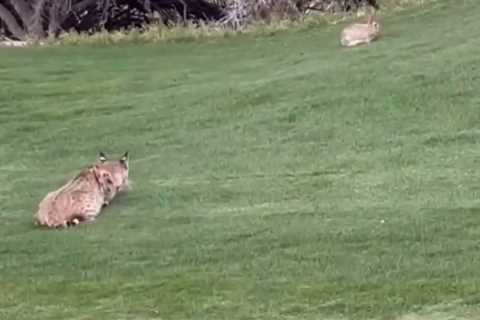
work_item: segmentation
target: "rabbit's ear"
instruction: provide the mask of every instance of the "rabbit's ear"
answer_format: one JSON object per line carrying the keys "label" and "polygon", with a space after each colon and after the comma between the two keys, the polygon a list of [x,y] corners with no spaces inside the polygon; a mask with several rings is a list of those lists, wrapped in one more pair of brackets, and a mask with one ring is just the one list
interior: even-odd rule
{"label": "rabbit's ear", "polygon": [[371,13],[368,17],[367,23],[369,24],[367,25],[372,25],[374,20],[373,16]]}
{"label": "rabbit's ear", "polygon": [[370,6],[370,14],[368,16],[368,24],[370,25],[374,24],[373,23],[376,19],[376,10],[377,12],[376,8],[372,6],[371,8]]}

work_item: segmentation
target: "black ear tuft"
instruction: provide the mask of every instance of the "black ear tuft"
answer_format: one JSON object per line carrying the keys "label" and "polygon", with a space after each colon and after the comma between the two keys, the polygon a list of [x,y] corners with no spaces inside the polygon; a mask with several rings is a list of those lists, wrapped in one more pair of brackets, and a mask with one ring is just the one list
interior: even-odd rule
{"label": "black ear tuft", "polygon": [[104,163],[107,159],[104,153],[103,152],[99,152],[99,156],[98,157],[99,161],[103,163],[103,161]]}

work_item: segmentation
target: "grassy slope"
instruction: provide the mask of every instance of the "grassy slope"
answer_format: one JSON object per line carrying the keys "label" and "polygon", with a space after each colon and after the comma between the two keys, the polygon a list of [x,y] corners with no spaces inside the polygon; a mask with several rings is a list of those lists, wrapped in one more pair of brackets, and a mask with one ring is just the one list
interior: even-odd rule
{"label": "grassy slope", "polygon": [[[301,34],[288,33],[262,38],[244,37],[200,43],[181,43],[155,46],[110,48],[61,48],[0,51],[0,220],[0,319],[118,319],[303,319],[392,317],[436,305],[457,302],[445,313],[468,309],[479,300],[480,173],[478,167],[480,133],[479,90],[480,5],[473,1],[442,1],[435,6],[385,19],[385,38],[369,47],[345,50],[338,47],[339,26],[324,30],[313,29]],[[43,231],[33,228],[32,217],[39,199],[93,159],[98,149],[119,153],[127,149],[132,153],[133,192],[117,200],[96,223],[65,231]]]}

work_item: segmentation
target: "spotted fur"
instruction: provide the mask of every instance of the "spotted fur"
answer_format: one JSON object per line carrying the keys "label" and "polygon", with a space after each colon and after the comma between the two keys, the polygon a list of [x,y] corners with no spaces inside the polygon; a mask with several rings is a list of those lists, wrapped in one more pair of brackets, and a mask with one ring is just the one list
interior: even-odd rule
{"label": "spotted fur", "polygon": [[104,154],[100,153],[99,160],[96,164],[82,171],[58,190],[48,193],[40,203],[35,219],[38,225],[52,228],[59,227],[65,227],[71,225],[76,225],[82,222],[92,221],[101,213],[102,207],[109,204],[119,192],[125,191],[128,187],[128,152],[119,161],[108,161]]}

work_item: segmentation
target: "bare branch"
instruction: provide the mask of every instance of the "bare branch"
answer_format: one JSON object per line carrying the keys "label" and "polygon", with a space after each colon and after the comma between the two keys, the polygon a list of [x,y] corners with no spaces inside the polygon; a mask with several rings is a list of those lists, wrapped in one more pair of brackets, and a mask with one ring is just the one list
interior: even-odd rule
{"label": "bare branch", "polygon": [[22,21],[24,27],[27,28],[29,24],[31,18],[33,14],[33,10],[29,3],[28,3],[24,0],[12,0],[11,3],[14,8]]}
{"label": "bare branch", "polygon": [[26,39],[26,32],[21,26],[13,15],[4,5],[0,4],[0,20],[3,21],[8,29],[13,35],[15,37],[22,40]]}
{"label": "bare branch", "polygon": [[49,0],[36,0],[35,4],[34,5],[33,12],[28,23],[28,31],[37,37],[41,37],[45,35],[44,29],[43,26],[45,19],[45,9],[48,4]]}

